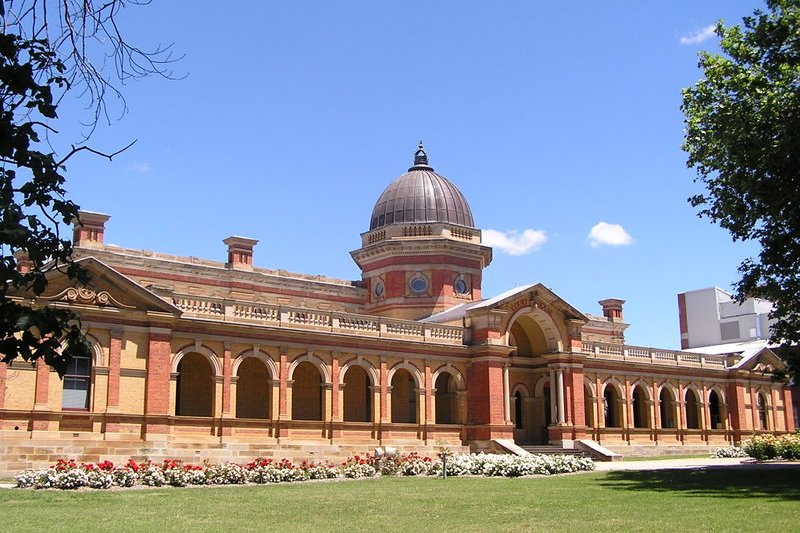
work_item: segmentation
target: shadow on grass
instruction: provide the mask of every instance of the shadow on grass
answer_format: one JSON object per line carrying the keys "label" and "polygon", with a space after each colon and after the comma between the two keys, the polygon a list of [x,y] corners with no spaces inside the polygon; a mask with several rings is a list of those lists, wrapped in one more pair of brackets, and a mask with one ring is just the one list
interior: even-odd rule
{"label": "shadow on grass", "polygon": [[610,488],[622,490],[646,490],[660,492],[681,492],[691,496],[707,496],[727,498],[751,498],[755,497],[779,500],[795,501],[800,500],[800,463],[780,464],[770,464],[712,466],[701,468],[640,471],[611,471],[601,484]]}

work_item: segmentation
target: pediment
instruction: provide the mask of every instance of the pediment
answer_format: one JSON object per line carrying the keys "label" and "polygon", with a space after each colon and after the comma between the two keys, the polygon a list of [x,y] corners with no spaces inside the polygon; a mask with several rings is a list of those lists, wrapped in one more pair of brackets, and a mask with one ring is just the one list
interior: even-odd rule
{"label": "pediment", "polygon": [[67,276],[66,272],[54,267],[47,272],[48,284],[44,293],[38,297],[38,301],[74,306],[104,308],[112,308],[120,310],[154,311],[180,315],[181,311],[173,305],[159,297],[149,290],[94,257],[87,257],[75,261],[88,272],[90,277],[88,283],[82,283]]}
{"label": "pediment", "polygon": [[737,365],[739,369],[746,370],[757,373],[767,374],[771,374],[778,370],[786,370],[786,365],[775,353],[772,349],[765,347],[749,357],[744,359]]}
{"label": "pediment", "polygon": [[560,315],[566,320],[578,320],[587,322],[588,318],[582,313],[541,283],[521,287],[485,301],[478,305],[471,308],[470,312],[478,309],[489,310],[498,310],[505,311],[509,316],[524,308],[531,308],[540,309],[552,317]]}

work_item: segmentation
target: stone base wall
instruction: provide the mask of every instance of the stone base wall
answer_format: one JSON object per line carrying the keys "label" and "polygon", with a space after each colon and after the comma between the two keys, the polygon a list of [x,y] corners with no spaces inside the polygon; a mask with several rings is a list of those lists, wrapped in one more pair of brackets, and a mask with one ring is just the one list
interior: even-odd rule
{"label": "stone base wall", "polygon": [[[333,444],[313,441],[284,443],[266,445],[253,443],[160,440],[97,440],[90,438],[62,438],[56,435],[33,439],[12,437],[2,431],[0,449],[0,479],[8,479],[24,470],[46,468],[52,465],[60,458],[71,458],[79,462],[94,463],[110,459],[115,465],[125,463],[130,457],[138,462],[149,459],[157,463],[169,458],[196,464],[206,460],[217,462],[229,461],[241,464],[245,464],[258,457],[285,458],[297,463],[304,460],[319,462],[326,461],[335,465],[354,455],[372,453],[377,446],[393,446],[400,453],[416,452],[431,457],[436,457],[440,446],[430,443],[403,443],[383,442],[373,446],[361,444]],[[469,453],[469,447],[457,445],[448,447],[455,453]]]}

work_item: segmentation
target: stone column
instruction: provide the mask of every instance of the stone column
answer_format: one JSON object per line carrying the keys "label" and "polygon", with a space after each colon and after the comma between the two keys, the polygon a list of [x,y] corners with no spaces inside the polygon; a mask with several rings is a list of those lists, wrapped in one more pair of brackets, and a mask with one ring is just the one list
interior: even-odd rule
{"label": "stone column", "polygon": [[676,402],[676,406],[678,410],[676,424],[678,430],[687,430],[685,404],[685,389],[683,385],[678,381],[678,397]]}
{"label": "stone column", "polygon": [[232,346],[230,342],[225,342],[223,354],[222,377],[222,417],[229,417],[232,415],[231,402],[232,365],[231,354],[231,348]]}
{"label": "stone column", "polygon": [[597,416],[596,420],[596,424],[598,428],[606,428],[605,407],[605,398],[602,392],[602,385],[601,381],[598,376],[595,381],[596,407]]}
{"label": "stone column", "polygon": [[331,420],[334,422],[342,422],[340,386],[340,369],[339,352],[332,352],[331,375]]}
{"label": "stone column", "polygon": [[779,401],[777,391],[774,387],[770,387],[770,417],[772,420],[772,430],[776,431],[780,430],[778,422],[778,418],[777,411]]}
{"label": "stone column", "polygon": [[632,393],[630,379],[626,376],[625,381],[624,392],[625,396],[624,400],[624,415],[623,426],[626,430],[631,430],[634,426],[634,417],[633,410]]}
{"label": "stone column", "polygon": [[510,391],[509,368],[507,364],[503,366],[503,389],[504,401],[503,405],[504,411],[504,422],[507,424],[511,424],[510,407]]}
{"label": "stone column", "polygon": [[754,388],[750,385],[749,391],[750,397],[751,413],[751,417],[752,427],[754,431],[761,429],[760,424],[758,404],[758,397],[756,392]]}
{"label": "stone column", "polygon": [[[658,393],[658,388],[657,383],[653,382],[651,387],[652,391],[653,403],[653,429],[662,429],[661,411],[660,406],[660,399]],[[656,437],[658,434],[656,431]]]}
{"label": "stone column", "polygon": [[[287,353],[288,349],[285,347],[279,347],[279,386],[278,415],[280,422],[285,422],[289,420],[288,405],[288,362]],[[288,436],[288,428],[283,424],[279,423],[276,433],[278,437]]]}
{"label": "stone column", "polygon": [[388,366],[385,358],[381,358],[380,363],[380,423],[389,423],[390,417],[388,395]]}
{"label": "stone column", "polygon": [[564,377],[563,375],[564,371],[561,367],[557,371],[557,423],[560,425],[564,425],[566,422],[565,417],[564,388]]}
{"label": "stone column", "polygon": [[556,425],[558,417],[557,408],[557,395],[556,388],[557,386],[556,373],[554,369],[551,369],[550,372],[549,384],[550,406],[550,415],[551,425]]}
{"label": "stone column", "polygon": [[424,422],[426,425],[435,423],[435,415],[433,399],[433,391],[432,374],[429,360],[425,360],[424,367],[424,377],[425,399],[425,405]]}

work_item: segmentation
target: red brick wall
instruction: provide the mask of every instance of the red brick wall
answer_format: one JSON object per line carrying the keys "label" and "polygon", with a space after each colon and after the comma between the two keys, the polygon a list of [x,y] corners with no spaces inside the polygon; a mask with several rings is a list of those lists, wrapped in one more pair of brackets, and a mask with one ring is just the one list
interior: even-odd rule
{"label": "red brick wall", "polygon": [[170,344],[170,335],[151,333],[149,338],[147,362],[147,380],[145,396],[145,414],[167,415],[169,410],[170,380],[171,369],[170,364],[171,353]]}

